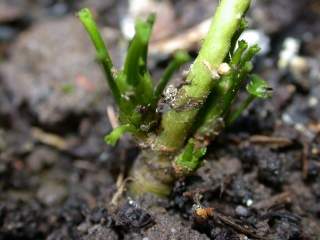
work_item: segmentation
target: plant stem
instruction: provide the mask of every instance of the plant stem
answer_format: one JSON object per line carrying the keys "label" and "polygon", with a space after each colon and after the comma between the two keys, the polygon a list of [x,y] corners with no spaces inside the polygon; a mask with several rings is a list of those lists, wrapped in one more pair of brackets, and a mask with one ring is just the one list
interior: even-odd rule
{"label": "plant stem", "polygon": [[225,122],[224,117],[231,104],[234,98],[230,95],[234,95],[233,91],[236,91],[235,87],[238,79],[235,76],[236,74],[233,69],[230,74],[222,77],[219,82],[215,87],[214,85],[213,91],[208,98],[206,102],[204,107],[202,108],[197,116],[197,121],[194,125],[194,136],[198,141],[200,145],[205,146],[209,143],[208,140],[212,140],[223,130],[225,126]]}
{"label": "plant stem", "polygon": [[212,73],[222,63],[229,51],[231,44],[231,40],[238,29],[243,15],[250,5],[250,0],[222,0],[213,19],[210,29],[198,56],[190,70],[187,80],[188,84],[179,89],[175,103],[176,107],[163,115],[162,126],[162,131],[156,143],[158,149],[165,151],[177,151],[183,146],[196,116],[210,92],[214,84],[217,80],[213,78]]}
{"label": "plant stem", "polygon": [[226,125],[228,126],[234,122],[242,113],[256,98],[256,97],[250,94],[240,106],[226,119]]}
{"label": "plant stem", "polygon": [[[130,187],[131,192],[137,195],[140,195],[146,192],[150,192],[160,196],[167,196],[170,192],[173,184],[177,177],[177,173],[174,167],[174,163],[180,163],[180,160],[173,162],[183,148],[187,139],[190,135],[191,129],[197,115],[212,90],[213,86],[218,82],[215,72],[227,55],[234,35],[238,29],[243,16],[250,4],[250,0],[222,0],[213,19],[210,29],[198,56],[191,68],[185,84],[179,89],[174,101],[170,110],[162,116],[161,129],[159,134],[155,139],[151,139],[151,149],[142,151],[132,169],[131,175],[134,180]],[[192,146],[192,151],[186,151],[181,157],[187,154],[190,158],[193,167],[194,163],[193,154],[200,156],[204,154],[205,149],[197,149],[197,146]]]}
{"label": "plant stem", "polygon": [[89,35],[91,40],[96,48],[97,58],[100,64],[101,64],[110,88],[117,104],[120,105],[121,99],[121,95],[119,90],[117,86],[112,72],[113,66],[113,64],[109,53],[106,47],[103,39],[100,33],[91,13],[89,9],[82,9],[78,14],[80,20],[84,26]]}
{"label": "plant stem", "polygon": [[130,186],[130,191],[132,194],[137,196],[146,193],[152,193],[158,196],[166,197],[170,194],[173,184],[175,180],[175,176],[172,167],[171,157],[167,155],[152,151],[153,150],[143,150],[135,160],[131,170],[130,176],[134,179]]}
{"label": "plant stem", "polygon": [[154,97],[156,102],[158,101],[160,97],[172,76],[175,72],[178,69],[184,64],[190,60],[190,56],[185,52],[181,51],[176,53],[173,59],[165,70],[154,91]]}

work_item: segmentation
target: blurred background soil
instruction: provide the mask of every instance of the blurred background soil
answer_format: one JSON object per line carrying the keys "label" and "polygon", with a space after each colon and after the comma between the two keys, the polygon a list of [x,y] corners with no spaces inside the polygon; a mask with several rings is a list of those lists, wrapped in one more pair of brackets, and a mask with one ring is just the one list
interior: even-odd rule
{"label": "blurred background soil", "polygon": [[[244,36],[249,42],[259,42],[263,50],[255,62],[255,70],[268,81],[275,91],[271,100],[257,102],[229,129],[211,145],[204,165],[195,175],[177,182],[169,199],[158,199],[148,195],[134,201],[125,198],[115,204],[110,203],[139,150],[127,136],[114,148],[103,143],[103,136],[111,130],[114,123],[115,109],[104,79],[94,58],[95,54],[86,34],[76,17],[76,11],[83,7],[89,7],[95,14],[116,66],[120,66],[124,59],[128,40],[132,36],[134,19],[156,11],[157,17],[150,52],[149,64],[153,75],[157,80],[177,47],[183,47],[195,56],[218,1],[214,0],[139,0],[77,0],[1,0],[0,5],[0,240],[17,239],[98,239],[182,239],[254,239],[261,235],[265,239],[320,239],[320,14],[320,0],[255,0],[248,16],[250,27]],[[200,221],[194,217],[192,207],[200,194],[203,207],[213,207],[218,214],[216,218]]]}

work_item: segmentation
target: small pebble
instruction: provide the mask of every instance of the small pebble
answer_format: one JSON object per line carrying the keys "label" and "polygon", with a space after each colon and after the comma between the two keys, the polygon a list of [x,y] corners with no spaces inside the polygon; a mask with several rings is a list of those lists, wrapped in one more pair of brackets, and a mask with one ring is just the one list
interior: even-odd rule
{"label": "small pebble", "polygon": [[299,40],[294,38],[288,37],[290,38],[286,38],[283,43],[283,47],[279,55],[278,65],[279,69],[286,69],[290,64],[293,58],[296,57],[299,51],[300,47],[301,44]]}
{"label": "small pebble", "polygon": [[66,198],[67,194],[67,190],[64,186],[56,184],[57,183],[49,182],[51,183],[46,183],[42,186],[40,188],[37,193],[37,198],[43,203],[48,206],[49,206],[60,203],[61,202]]}
{"label": "small pebble", "polygon": [[249,208],[253,203],[253,200],[252,199],[248,199],[246,203],[246,204]]}
{"label": "small pebble", "polygon": [[238,205],[235,210],[237,215],[240,216],[244,217],[248,217],[250,214],[249,210],[247,210],[249,209],[243,206],[239,205]]}
{"label": "small pebble", "polygon": [[142,228],[147,226],[153,222],[153,219],[151,215],[143,209],[134,204],[129,202],[123,205],[117,214],[117,216],[118,224],[134,228]]}
{"label": "small pebble", "polygon": [[82,233],[86,233],[88,232],[90,228],[90,224],[88,222],[85,222],[81,223],[79,226],[78,224],[77,230]]}
{"label": "small pebble", "polygon": [[308,105],[311,107],[316,107],[317,106],[319,102],[317,98],[313,97],[310,97],[308,101]]}
{"label": "small pebble", "polygon": [[174,233],[178,232],[177,231],[175,228],[171,228],[171,232]]}

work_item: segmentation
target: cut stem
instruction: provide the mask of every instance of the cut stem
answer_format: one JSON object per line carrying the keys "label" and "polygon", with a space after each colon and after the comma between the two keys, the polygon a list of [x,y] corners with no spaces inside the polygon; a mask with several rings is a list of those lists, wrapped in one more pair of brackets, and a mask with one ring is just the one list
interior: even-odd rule
{"label": "cut stem", "polygon": [[240,23],[243,16],[250,4],[250,0],[222,0],[215,14],[208,34],[198,56],[193,65],[187,79],[188,84],[184,85],[178,92],[175,103],[175,108],[164,114],[162,121],[162,131],[157,141],[158,149],[166,151],[177,151],[183,146],[197,114],[210,92],[214,84],[217,80],[213,78],[213,73],[224,60],[230,49],[232,39],[234,35],[239,28]]}

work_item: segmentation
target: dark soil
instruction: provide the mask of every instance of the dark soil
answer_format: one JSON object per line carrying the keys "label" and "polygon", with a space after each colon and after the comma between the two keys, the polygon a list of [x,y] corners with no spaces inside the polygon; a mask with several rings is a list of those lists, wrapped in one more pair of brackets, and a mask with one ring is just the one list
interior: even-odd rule
{"label": "dark soil", "polygon": [[[169,199],[159,199],[148,195],[138,199],[122,198],[113,205],[111,201],[118,188],[116,183],[126,172],[139,151],[129,138],[125,138],[114,148],[104,144],[103,136],[112,129],[105,111],[114,105],[102,75],[94,60],[94,52],[88,39],[74,14],[80,7],[87,6],[93,9],[98,17],[116,65],[121,65],[125,49],[125,41],[120,30],[121,22],[127,14],[127,1],[103,0],[84,0],[80,1],[54,0],[20,1],[3,0],[0,6],[0,240],[19,239],[82,239],[86,240],[125,239],[162,240],[171,239],[282,239],[320,239],[320,27],[320,4],[318,0],[299,0],[257,1],[249,15],[251,26],[266,33],[270,40],[270,50],[256,60],[256,71],[270,82],[274,90],[273,98],[269,101],[257,102],[230,128],[211,144],[205,163],[195,175],[178,181]],[[210,16],[217,1],[196,0],[167,1],[160,19],[156,38],[171,37],[188,29]],[[301,42],[299,65],[280,71],[277,62],[283,43],[290,36]],[[151,56],[152,73],[158,77],[169,57]],[[200,220],[194,212],[199,207],[214,214]],[[165,16],[171,16],[171,26],[161,31],[161,22],[166,21]]]}

